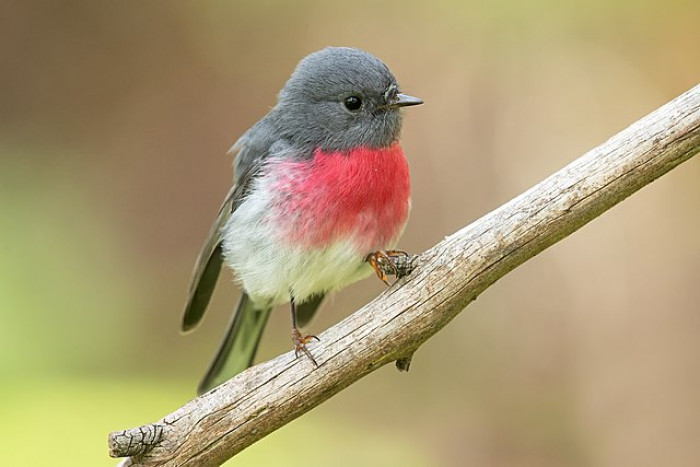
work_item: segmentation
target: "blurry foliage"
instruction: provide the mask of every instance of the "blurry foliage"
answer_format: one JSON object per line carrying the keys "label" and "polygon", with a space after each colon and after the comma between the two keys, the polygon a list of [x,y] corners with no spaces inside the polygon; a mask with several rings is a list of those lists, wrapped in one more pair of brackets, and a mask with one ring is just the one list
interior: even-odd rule
{"label": "blurry foliage", "polygon": [[[403,141],[413,172],[413,214],[401,247],[418,252],[523,190],[699,81],[700,3],[692,1],[494,2],[445,0],[437,2],[287,2],[270,0],[259,2],[9,2],[0,16],[0,339],[0,436],[7,465],[115,465],[106,455],[106,432],[156,420],[193,396],[195,385],[215,348],[238,292],[225,279],[201,330],[184,338],[177,331],[192,264],[231,178],[227,148],[273,104],[277,92],[300,57],[326,45],[360,46],[386,60],[406,91],[424,98],[426,105],[407,115]],[[385,367],[231,461],[232,465],[632,465],[696,465],[699,461],[700,410],[699,319],[700,229],[700,165],[694,159],[500,281],[418,353],[407,376]],[[323,330],[383,290],[378,281],[363,281],[330,300],[311,330]],[[287,312],[273,315],[261,351],[261,359],[289,350]]]}

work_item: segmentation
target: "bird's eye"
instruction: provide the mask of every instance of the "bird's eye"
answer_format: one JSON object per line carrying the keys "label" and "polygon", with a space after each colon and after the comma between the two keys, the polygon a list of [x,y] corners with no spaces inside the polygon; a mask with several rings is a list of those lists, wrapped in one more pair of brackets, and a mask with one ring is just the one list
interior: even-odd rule
{"label": "bird's eye", "polygon": [[344,99],[344,104],[347,109],[351,111],[355,111],[359,109],[362,105],[362,101],[360,97],[356,96],[350,96]]}

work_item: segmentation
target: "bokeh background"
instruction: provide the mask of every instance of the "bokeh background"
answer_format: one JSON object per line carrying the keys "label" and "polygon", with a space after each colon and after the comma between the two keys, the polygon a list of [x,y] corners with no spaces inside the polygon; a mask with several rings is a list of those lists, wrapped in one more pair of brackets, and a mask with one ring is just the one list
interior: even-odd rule
{"label": "bokeh background", "polygon": [[[3,465],[115,466],[107,456],[106,433],[156,420],[188,400],[217,345],[238,293],[226,274],[207,319],[196,333],[184,337],[177,332],[193,262],[231,180],[229,146],[274,103],[276,94],[301,56],[328,45],[351,45],[373,52],[388,63],[407,92],[424,98],[426,105],[407,111],[403,142],[413,171],[413,213],[401,247],[418,252],[505,202],[699,81],[700,3],[695,0],[562,2],[551,0],[329,2],[293,1],[7,1],[1,6],[0,25],[0,437]],[[700,216],[700,160],[691,160],[502,279],[418,352],[408,375],[386,366],[233,459],[229,465],[536,466],[700,466]],[[310,330],[323,331],[382,291],[378,280],[366,280],[334,296]],[[272,317],[260,351],[264,360],[289,350],[288,315],[285,308]]]}

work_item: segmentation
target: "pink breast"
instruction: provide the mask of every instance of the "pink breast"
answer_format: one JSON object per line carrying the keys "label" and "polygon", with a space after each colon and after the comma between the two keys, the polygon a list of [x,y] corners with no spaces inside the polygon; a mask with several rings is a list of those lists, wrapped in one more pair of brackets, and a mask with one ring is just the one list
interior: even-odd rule
{"label": "pink breast", "polygon": [[271,188],[276,192],[273,218],[276,230],[287,241],[301,246],[316,248],[325,246],[340,240],[351,241],[359,251],[368,253],[376,249],[386,248],[398,238],[408,217],[410,205],[410,179],[408,165],[400,145],[396,143],[389,147],[381,149],[359,148],[346,153],[317,151],[311,161],[274,161],[270,163],[268,173],[275,180]]}

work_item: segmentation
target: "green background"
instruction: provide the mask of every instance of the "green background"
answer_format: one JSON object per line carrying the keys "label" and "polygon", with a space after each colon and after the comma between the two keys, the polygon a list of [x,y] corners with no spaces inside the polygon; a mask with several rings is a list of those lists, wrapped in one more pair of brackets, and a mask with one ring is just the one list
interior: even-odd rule
{"label": "green background", "polygon": [[[105,442],[108,432],[154,421],[188,401],[216,346],[238,294],[227,273],[209,315],[198,331],[183,338],[177,330],[194,260],[231,180],[230,158],[224,154],[237,137],[265,113],[299,58],[328,44],[362,47],[388,62],[406,92],[424,98],[426,105],[406,111],[403,142],[413,175],[413,212],[400,247],[419,252],[524,190],[699,81],[700,5],[697,1],[535,2],[440,1],[431,2],[133,1],[6,2],[0,15],[0,414],[2,465],[111,466]],[[700,217],[700,162],[693,159],[501,280],[418,352],[408,375],[386,366],[233,459],[229,465],[530,466],[697,465],[700,461],[700,340]],[[322,331],[377,295],[384,287],[376,280],[365,280],[330,299],[308,331]],[[284,307],[273,315],[262,344],[260,359],[290,350],[288,313]]]}

